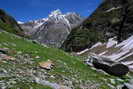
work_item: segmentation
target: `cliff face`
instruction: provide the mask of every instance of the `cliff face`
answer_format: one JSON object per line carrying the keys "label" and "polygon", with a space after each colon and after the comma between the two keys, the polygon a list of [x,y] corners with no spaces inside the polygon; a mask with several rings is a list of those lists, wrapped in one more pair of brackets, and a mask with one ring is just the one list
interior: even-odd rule
{"label": "cliff face", "polygon": [[104,0],[102,4],[95,10],[93,14],[89,17],[78,27],[72,30],[71,34],[69,35],[67,39],[62,46],[62,48],[66,51],[80,51],[88,47],[88,48],[90,47],[98,41],[105,41],[108,39],[112,37],[117,36],[118,41],[122,41],[127,38],[133,34],[133,0]]}
{"label": "cliff face", "polygon": [[[0,9],[0,28],[3,29],[8,32],[14,33],[18,35],[24,36],[23,30],[21,28],[17,23],[15,19],[11,16],[7,14],[4,10]],[[10,28],[12,29],[9,29]]]}

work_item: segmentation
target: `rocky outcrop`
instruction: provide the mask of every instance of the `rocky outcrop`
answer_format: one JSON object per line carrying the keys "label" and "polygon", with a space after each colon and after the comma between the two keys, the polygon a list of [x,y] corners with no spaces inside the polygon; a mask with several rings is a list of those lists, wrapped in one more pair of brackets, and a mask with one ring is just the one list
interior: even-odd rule
{"label": "rocky outcrop", "polygon": [[109,38],[112,37],[117,36],[120,41],[126,39],[133,34],[133,14],[133,0],[103,0],[103,2],[94,12],[91,16],[87,19],[78,27],[72,30],[72,31],[68,37],[67,39],[62,46],[62,50],[63,49],[66,51],[80,51],[88,47],[88,48],[90,47],[98,41],[105,41]]}
{"label": "rocky outcrop", "polygon": [[[24,36],[23,30],[21,28],[13,17],[7,14],[4,10],[0,9],[0,28],[3,29],[8,32],[14,33],[18,35]],[[9,28],[10,28],[10,29],[9,30]]]}

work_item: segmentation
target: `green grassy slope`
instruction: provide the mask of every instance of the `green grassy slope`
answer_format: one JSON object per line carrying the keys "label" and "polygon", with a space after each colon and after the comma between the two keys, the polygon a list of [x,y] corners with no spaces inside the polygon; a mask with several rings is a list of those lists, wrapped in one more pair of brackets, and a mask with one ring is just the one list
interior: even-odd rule
{"label": "green grassy slope", "polygon": [[[91,68],[84,64],[83,65],[83,61],[80,61],[82,60],[76,57],[72,56],[60,50],[52,48],[44,47],[38,44],[35,44],[30,41],[28,41],[23,38],[18,37],[11,34],[5,32],[1,32],[0,35],[0,48],[1,48],[5,47],[11,49],[9,50],[14,50],[17,52],[22,52],[22,54],[28,54],[32,56],[32,57],[39,56],[40,56],[40,59],[38,59],[34,58],[35,63],[30,65],[26,65],[24,66],[30,67],[34,67],[38,66],[38,62],[43,61],[45,61],[49,59],[53,61],[54,61],[55,65],[54,69],[53,69],[49,71],[45,71],[50,75],[55,75],[56,77],[55,79],[49,78],[47,78],[48,81],[55,82],[62,82],[63,79],[64,81],[64,77],[68,78],[73,84],[75,88],[76,89],[80,89],[79,86],[79,85],[83,85],[88,82],[87,86],[89,83],[98,84],[100,84],[99,89],[110,89],[107,84],[111,82],[111,79],[115,79],[117,78],[107,75],[105,75],[101,73],[91,69]],[[17,64],[16,66],[16,70],[18,66],[23,66],[25,65]],[[15,54],[9,54],[13,56],[17,55],[15,53],[13,53]],[[5,66],[9,66],[8,62]],[[21,82],[20,85],[21,87]]]}

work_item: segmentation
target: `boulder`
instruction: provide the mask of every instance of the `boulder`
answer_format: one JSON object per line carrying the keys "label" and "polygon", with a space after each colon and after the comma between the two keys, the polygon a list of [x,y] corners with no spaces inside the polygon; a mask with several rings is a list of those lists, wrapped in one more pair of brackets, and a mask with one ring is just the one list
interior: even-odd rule
{"label": "boulder", "polygon": [[54,64],[51,60],[47,60],[49,61],[41,62],[39,64],[40,67],[45,69],[48,70],[52,69],[54,65]]}
{"label": "boulder", "polygon": [[112,66],[109,68],[109,74],[116,76],[121,77],[125,75],[129,72],[129,69],[126,65],[122,64],[116,64]]}
{"label": "boulder", "polygon": [[99,62],[100,61],[94,60],[92,63],[95,68],[97,69],[101,69],[105,71],[109,69],[111,67],[107,65]]}
{"label": "boulder", "polygon": [[126,65],[122,64],[116,64],[111,66],[106,64],[104,64],[95,59],[95,61],[94,59],[92,63],[93,65],[96,69],[100,69],[111,75],[119,77],[121,77],[125,75],[129,72],[129,69]]}

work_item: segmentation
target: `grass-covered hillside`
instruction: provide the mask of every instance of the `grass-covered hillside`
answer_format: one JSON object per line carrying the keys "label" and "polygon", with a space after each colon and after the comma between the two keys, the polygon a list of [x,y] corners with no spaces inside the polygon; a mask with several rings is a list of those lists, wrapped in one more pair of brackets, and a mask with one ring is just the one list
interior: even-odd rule
{"label": "grass-covered hillside", "polygon": [[[97,89],[111,89],[110,86],[115,87],[119,84],[123,83],[125,81],[118,78],[93,70],[89,67],[83,63],[82,59],[80,59],[77,57],[72,56],[67,53],[66,53],[61,50],[53,48],[48,48],[50,47],[40,45],[34,42],[30,41],[27,40],[6,32],[0,32],[0,48],[4,48],[4,49],[8,50],[7,56],[10,56],[10,58],[2,58],[2,56],[0,56],[0,82],[0,87],[6,87],[6,89],[19,89],[17,88],[26,89],[30,89],[31,87],[34,89]],[[47,60],[51,60],[54,64],[54,66],[52,69],[48,70],[42,69],[44,68],[39,67],[39,63],[47,61]]]}

